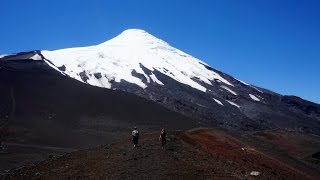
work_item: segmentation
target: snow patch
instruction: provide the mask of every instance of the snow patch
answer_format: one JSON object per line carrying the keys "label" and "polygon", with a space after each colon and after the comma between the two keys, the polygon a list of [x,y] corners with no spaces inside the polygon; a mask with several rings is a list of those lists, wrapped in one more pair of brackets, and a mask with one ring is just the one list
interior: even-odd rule
{"label": "snow patch", "polygon": [[205,107],[207,106],[201,105],[203,104],[195,103],[199,106],[201,107]]}
{"label": "snow patch", "polygon": [[250,94],[249,93],[250,98],[254,100],[255,101],[259,101],[261,100],[254,95]]}
{"label": "snow patch", "polygon": [[43,59],[45,63],[54,69],[59,72],[63,75],[67,75],[61,71],[54,65],[52,63],[45,59]]}
{"label": "snow patch", "polygon": [[242,107],[233,102],[228,100],[226,100],[227,102],[234,106],[238,108]]}
{"label": "snow patch", "polygon": [[257,96],[257,97],[263,100],[265,99],[261,96],[259,95],[258,95]]}
{"label": "snow patch", "polygon": [[[197,79],[212,86],[211,81],[216,79],[227,85],[232,86],[233,85],[217,73],[206,68],[203,62],[171,46],[167,43],[157,38],[142,30],[135,29],[131,29],[125,31],[116,37],[99,45],[86,47],[71,48],[52,51],[42,51],[42,54],[48,59],[57,67],[65,65],[67,70],[63,72],[76,79],[82,81],[78,74],[81,72],[85,71],[89,74],[93,74],[97,72],[107,76],[112,76],[117,83],[123,80],[136,84],[144,89],[149,83],[145,84],[138,78],[134,76],[130,73],[134,70],[138,73],[142,74],[147,77],[148,75],[141,69],[140,64],[149,69],[157,70],[166,75],[179,82],[201,91],[206,92],[206,88],[192,79]],[[101,87],[110,88],[109,84],[103,83],[98,83],[89,80],[88,82]],[[150,77],[155,82],[163,85],[163,83],[154,76]]]}
{"label": "snow patch", "polygon": [[154,82],[161,85],[164,85],[161,81],[157,79],[157,77],[153,74],[152,74],[148,76],[150,76],[150,77],[153,81]]}
{"label": "snow patch", "polygon": [[6,57],[4,56],[9,56],[6,54],[2,54],[1,53],[0,58]]}
{"label": "snow patch", "polygon": [[224,106],[221,101],[217,100],[218,99],[213,98],[215,102],[221,105],[222,106]]}
{"label": "snow patch", "polygon": [[261,93],[262,93],[264,92],[260,90],[254,86],[251,85],[251,87]]}
{"label": "snow patch", "polygon": [[219,86],[222,88],[228,91],[234,95],[236,95],[238,94],[234,92],[234,91],[227,87],[222,85],[223,86]]}
{"label": "snow patch", "polygon": [[31,57],[30,58],[30,59],[37,60],[42,60],[42,57],[38,54],[36,54]]}
{"label": "snow patch", "polygon": [[251,85],[245,82],[235,78],[236,80],[243,84],[247,86],[249,86]]}

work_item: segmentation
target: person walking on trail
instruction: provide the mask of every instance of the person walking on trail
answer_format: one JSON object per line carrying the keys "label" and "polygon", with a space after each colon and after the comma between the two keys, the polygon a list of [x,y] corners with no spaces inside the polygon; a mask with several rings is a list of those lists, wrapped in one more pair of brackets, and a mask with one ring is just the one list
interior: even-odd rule
{"label": "person walking on trail", "polygon": [[165,143],[166,145],[166,132],[164,128],[161,130],[161,132],[159,138],[160,143],[161,141],[161,146],[163,150],[164,148]]}
{"label": "person walking on trail", "polygon": [[132,141],[134,145],[134,149],[138,144],[139,136],[139,133],[136,127],[134,127],[134,130],[132,132]]}

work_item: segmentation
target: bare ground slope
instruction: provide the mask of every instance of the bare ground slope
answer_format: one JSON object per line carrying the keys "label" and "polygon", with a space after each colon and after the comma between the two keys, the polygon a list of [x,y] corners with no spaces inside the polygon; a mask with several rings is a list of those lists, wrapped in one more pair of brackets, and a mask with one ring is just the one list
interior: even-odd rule
{"label": "bare ground slope", "polygon": [[[252,146],[246,138],[238,137],[224,131],[216,129],[196,129],[188,131],[179,131],[169,132],[168,143],[164,150],[160,148],[157,133],[143,133],[139,148],[133,148],[130,140],[126,139],[113,144],[99,146],[95,148],[87,150],[82,150],[59,156],[50,158],[45,161],[26,167],[10,171],[6,175],[1,178],[6,179],[256,179],[319,179],[319,175],[317,171],[312,169],[304,170],[304,164],[292,165],[284,158],[278,157],[267,150]],[[250,176],[251,171],[257,171],[261,173],[258,177]]]}

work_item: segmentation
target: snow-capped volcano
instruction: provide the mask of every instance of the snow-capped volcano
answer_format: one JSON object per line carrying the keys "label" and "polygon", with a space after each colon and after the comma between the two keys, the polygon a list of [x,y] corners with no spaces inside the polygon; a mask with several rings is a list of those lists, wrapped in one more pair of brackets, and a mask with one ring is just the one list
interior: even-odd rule
{"label": "snow-capped volcano", "polygon": [[292,128],[314,133],[320,134],[320,106],[292,96],[283,96],[268,90],[256,87],[217,70],[211,67],[204,62],[178,49],[142,30],[136,29],[129,29],[112,39],[97,45],[86,47],[71,48],[52,51],[34,51],[0,56],[0,69],[17,76],[14,72],[52,73],[59,78],[71,81],[77,80],[86,84],[99,87],[128,92],[158,103],[171,110],[198,120],[199,126],[218,126],[232,130],[243,132],[277,128]]}
{"label": "snow-capped volcano", "polygon": [[[206,68],[205,63],[171,46],[167,43],[142,30],[136,29],[129,29],[112,39],[101,44],[94,46],[64,49],[53,51],[41,51],[45,58],[49,60],[57,67],[66,67],[64,73],[73,78],[100,87],[111,88],[112,82],[119,82],[123,80],[137,85],[145,89],[149,83],[156,83],[160,85],[165,85],[156,76],[153,72],[156,70],[166,75],[179,82],[190,86],[204,92],[208,89],[192,79],[197,79],[211,86],[213,81],[219,81],[229,86],[234,86],[216,72]],[[133,71],[142,75],[146,78],[147,82],[145,83],[139,78],[133,75]],[[143,66],[149,70],[148,73],[144,71]]]}

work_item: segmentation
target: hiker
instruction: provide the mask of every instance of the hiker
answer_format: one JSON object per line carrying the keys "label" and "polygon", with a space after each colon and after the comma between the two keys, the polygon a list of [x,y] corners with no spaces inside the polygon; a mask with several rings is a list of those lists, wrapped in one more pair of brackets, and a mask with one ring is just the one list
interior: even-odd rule
{"label": "hiker", "polygon": [[134,145],[134,149],[138,144],[139,136],[139,133],[136,127],[134,127],[134,130],[132,132],[132,141]]}
{"label": "hiker", "polygon": [[159,138],[160,143],[161,141],[161,146],[163,150],[164,148],[165,143],[166,145],[166,132],[164,128],[161,130],[161,132]]}

